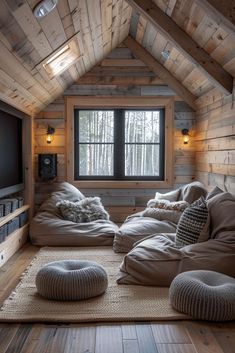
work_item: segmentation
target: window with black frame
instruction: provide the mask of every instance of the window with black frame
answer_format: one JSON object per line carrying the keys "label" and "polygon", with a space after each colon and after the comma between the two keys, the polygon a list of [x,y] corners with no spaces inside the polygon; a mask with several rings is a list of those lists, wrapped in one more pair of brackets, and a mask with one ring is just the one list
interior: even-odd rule
{"label": "window with black frame", "polygon": [[75,122],[74,139],[75,159],[74,163],[75,169],[75,180],[164,180],[164,160],[165,138],[165,126],[164,109],[94,109],[75,109]]}

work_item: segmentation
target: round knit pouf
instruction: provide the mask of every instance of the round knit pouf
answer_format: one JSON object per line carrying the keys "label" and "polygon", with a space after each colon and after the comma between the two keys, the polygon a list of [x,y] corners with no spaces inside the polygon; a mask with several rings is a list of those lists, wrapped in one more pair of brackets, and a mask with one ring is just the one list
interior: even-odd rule
{"label": "round knit pouf", "polygon": [[36,278],[36,286],[39,294],[48,299],[66,301],[81,300],[97,296],[105,292],[108,285],[108,278],[105,269],[100,265],[95,262],[74,260],[67,260],[63,261],[56,261],[47,264],[38,271]]}
{"label": "round knit pouf", "polygon": [[197,319],[212,321],[226,321],[235,319],[235,279],[226,275],[212,271],[207,271],[200,270],[196,271],[190,271],[179,274],[171,283],[169,295],[170,295],[170,301],[173,307],[178,311],[189,315]]}

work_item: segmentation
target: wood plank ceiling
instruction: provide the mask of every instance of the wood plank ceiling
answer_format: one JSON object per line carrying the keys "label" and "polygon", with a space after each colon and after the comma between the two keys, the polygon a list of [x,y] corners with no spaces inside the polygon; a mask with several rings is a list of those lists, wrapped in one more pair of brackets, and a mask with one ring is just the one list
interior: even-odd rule
{"label": "wood plank ceiling", "polygon": [[[184,49],[163,31],[151,19],[148,15],[134,5],[140,1],[108,0],[59,0],[57,7],[48,15],[40,20],[35,18],[32,11],[39,0],[0,0],[0,99],[32,115],[41,110],[57,97],[61,95],[68,86],[75,82],[79,83],[79,78],[83,77],[80,83],[84,85],[84,74],[90,71],[97,63],[101,63],[102,67],[115,66],[115,62],[110,62],[111,59],[105,60],[108,54],[125,40],[129,34],[134,39],[173,76],[173,83],[177,79],[189,96],[199,97],[215,88],[229,92],[230,83],[235,75],[235,34],[231,26],[223,20],[223,15],[217,17],[205,7],[206,0],[155,0],[151,3],[170,17],[178,27],[191,37],[198,47],[211,56],[211,60],[220,66],[222,75],[227,78],[222,83],[205,70],[194,60],[190,60]],[[38,64],[75,35],[78,46],[83,54],[82,58],[60,75],[50,79],[43,67]],[[139,61],[135,53],[132,57],[134,65],[139,65],[144,70],[147,64]],[[157,79],[163,75],[154,73],[154,77]]]}

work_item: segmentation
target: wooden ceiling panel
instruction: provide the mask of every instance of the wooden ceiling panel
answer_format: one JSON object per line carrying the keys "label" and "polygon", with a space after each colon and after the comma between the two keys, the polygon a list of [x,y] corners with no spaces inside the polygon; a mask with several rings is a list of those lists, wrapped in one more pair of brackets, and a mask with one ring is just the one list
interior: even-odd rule
{"label": "wooden ceiling panel", "polygon": [[[40,0],[0,0],[0,67],[1,99],[30,114],[34,114],[42,109],[57,97],[63,93],[65,89],[104,58],[108,53],[125,39],[129,32],[132,9],[124,0],[96,0],[95,4],[90,0],[60,0],[56,8],[44,18],[36,19],[33,14],[33,9]],[[71,39],[76,34],[77,45],[82,53],[82,58],[61,74],[50,79],[45,70],[39,64],[49,56],[57,49]]]}
{"label": "wooden ceiling panel", "polygon": [[[198,0],[194,1],[188,0],[178,0],[172,14],[172,19],[182,28],[208,53],[223,67],[234,57],[235,39],[235,32],[225,23],[223,23],[222,14],[220,16],[216,15],[213,11],[209,11],[209,7],[205,6],[205,4],[210,3],[212,4],[214,0]],[[232,1],[228,0],[223,3],[224,8],[226,8],[226,4],[231,7]],[[220,1],[215,1],[216,5]]]}
{"label": "wooden ceiling panel", "polygon": [[[57,7],[47,17],[40,19],[36,19],[33,14],[33,9],[40,0],[0,0],[0,99],[5,101],[28,113],[33,114],[41,110],[52,101],[63,93],[67,87],[88,72],[87,82],[96,82],[94,77],[99,69],[99,79],[101,84],[114,80],[116,84],[124,84],[128,82],[141,82],[148,84],[154,80],[159,80],[145,67],[141,66],[132,54],[125,59],[133,59],[131,71],[127,61],[109,67],[108,61],[103,61],[103,65],[92,69],[99,63],[128,36],[131,24],[131,35],[140,44],[179,81],[184,83],[186,88],[196,96],[204,94],[211,86],[206,78],[196,68],[181,51],[142,15],[135,10],[124,0],[66,0],[60,0]],[[223,17],[218,21],[201,5],[209,0],[152,0],[156,5],[169,16],[184,30],[229,73],[234,76],[235,70],[235,36],[223,24]],[[74,37],[83,56],[59,76],[50,79],[44,68],[38,65],[62,45]],[[163,56],[162,52],[168,53],[168,58]]]}

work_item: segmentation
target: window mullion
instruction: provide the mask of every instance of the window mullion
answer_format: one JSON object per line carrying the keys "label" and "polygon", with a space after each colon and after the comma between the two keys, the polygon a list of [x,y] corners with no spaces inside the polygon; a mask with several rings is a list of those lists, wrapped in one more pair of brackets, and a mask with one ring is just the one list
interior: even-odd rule
{"label": "window mullion", "polygon": [[125,137],[125,127],[124,114],[124,110],[122,109],[116,109],[115,112],[115,128],[114,137],[115,141],[114,154],[114,171],[115,179],[119,180],[124,178],[124,167]]}

